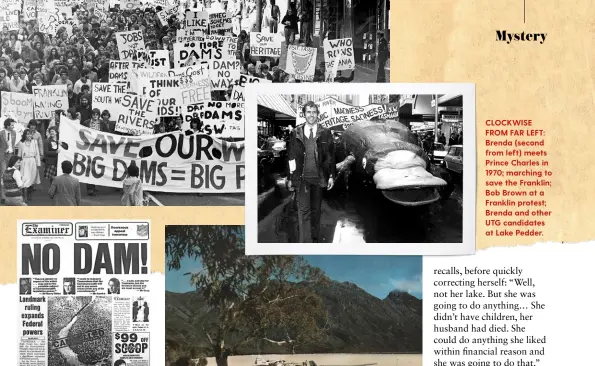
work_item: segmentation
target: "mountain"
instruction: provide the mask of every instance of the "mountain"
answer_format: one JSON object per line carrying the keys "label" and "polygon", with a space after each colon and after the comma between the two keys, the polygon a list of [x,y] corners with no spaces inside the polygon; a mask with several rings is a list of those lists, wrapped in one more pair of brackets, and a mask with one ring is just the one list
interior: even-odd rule
{"label": "mountain", "polygon": [[[329,284],[319,285],[300,283],[294,286],[307,286],[321,298],[329,315],[330,330],[327,339],[314,345],[298,346],[296,353],[422,353],[422,301],[404,292],[394,291],[382,300],[371,295],[353,283],[333,281]],[[176,348],[190,344],[205,350],[210,356],[209,343],[204,330],[216,329],[216,314],[210,313],[204,299],[196,292],[180,293],[166,292],[166,342]],[[255,344],[244,347],[238,352],[242,354],[271,353],[285,353],[289,349],[271,344],[262,345],[259,351]],[[237,333],[229,338],[232,343],[237,337]]]}

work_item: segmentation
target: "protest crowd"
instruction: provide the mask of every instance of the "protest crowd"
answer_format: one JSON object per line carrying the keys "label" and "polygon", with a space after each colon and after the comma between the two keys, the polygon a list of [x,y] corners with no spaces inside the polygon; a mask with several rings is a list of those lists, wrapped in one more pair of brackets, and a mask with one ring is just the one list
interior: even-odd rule
{"label": "protest crowd", "polygon": [[[263,8],[258,17],[255,2],[250,0],[213,1],[208,9],[201,3],[178,4],[164,0],[146,4],[124,0],[116,4],[105,2],[51,1],[45,5],[27,0],[12,0],[0,6],[0,14],[2,54],[0,60],[1,121],[4,128],[0,133],[0,174],[2,178],[2,205],[25,205],[34,198],[35,187],[43,180],[51,182],[50,195],[57,205],[79,205],[81,200],[78,180],[68,174],[73,170],[71,161],[58,162],[58,155],[63,149],[60,126],[65,120],[90,129],[117,135],[156,134],[191,130],[196,133],[205,133],[205,126],[199,115],[186,116],[181,113],[160,113],[151,123],[151,132],[141,132],[118,128],[119,112],[114,112],[114,104],[96,103],[94,99],[94,84],[115,83],[129,83],[130,73],[117,73],[114,68],[151,67],[169,70],[204,63],[207,58],[192,51],[184,53],[194,45],[180,43],[203,39],[211,34],[220,47],[225,37],[227,52],[235,52],[231,58],[239,67],[238,74],[247,82],[349,82],[354,79],[355,67],[340,68],[335,64],[334,70],[326,70],[324,61],[316,63],[316,52],[308,61],[308,65],[298,72],[299,63],[287,61],[284,69],[280,68],[281,53],[252,44],[268,33],[268,43],[283,44],[285,52],[290,48],[312,50],[311,3],[303,9],[290,2],[286,14],[281,14],[274,0],[262,1]],[[122,191],[122,205],[143,205],[143,190],[138,168],[133,160],[126,170],[126,178],[118,189]],[[243,102],[243,96],[231,96],[235,89],[240,89],[236,75],[232,81],[209,89],[210,96],[201,101]],[[19,101],[19,94],[32,94],[35,113],[29,114],[16,111],[27,103]],[[141,42],[127,50],[117,38],[119,34],[141,36]],[[189,14],[208,14],[209,32],[201,28],[205,23],[188,21]],[[215,136],[232,141],[243,140],[243,125],[240,136]],[[58,89],[43,89],[48,86],[59,86],[65,92],[53,103]],[[96,194],[96,185],[87,184],[86,192],[90,197]],[[154,50],[159,56],[167,52],[166,58],[156,59]],[[214,30],[213,23],[218,19],[221,26]],[[185,59],[180,59],[180,54],[192,55]],[[259,28],[255,20],[260,17],[262,22]],[[191,24],[202,24],[192,30]],[[134,92],[130,85],[126,93]],[[297,76],[305,71],[306,77]]]}

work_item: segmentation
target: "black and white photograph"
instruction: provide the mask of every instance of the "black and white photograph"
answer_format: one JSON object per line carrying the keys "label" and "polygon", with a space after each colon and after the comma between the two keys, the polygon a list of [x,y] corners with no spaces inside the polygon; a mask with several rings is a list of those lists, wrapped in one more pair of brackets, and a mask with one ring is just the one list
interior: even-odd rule
{"label": "black and white photograph", "polygon": [[108,366],[112,364],[112,299],[108,297],[74,296],[66,297],[49,297],[47,318],[48,346],[47,366],[66,366],[95,365]]}
{"label": "black and white photograph", "polygon": [[139,297],[135,298],[132,304],[132,318],[133,322],[149,322],[150,307],[148,302],[145,297]]}
{"label": "black and white photograph", "polygon": [[120,280],[116,278],[111,278],[108,283],[108,294],[120,294]]}
{"label": "black and white photograph", "polygon": [[358,2],[327,0],[193,0],[149,2],[120,1],[74,2],[54,7],[52,3],[17,0],[5,5],[6,13],[0,34],[0,174],[0,204],[11,206],[243,206],[245,202],[244,117],[245,89],[247,84],[310,83],[388,83],[390,72],[389,0]]}
{"label": "black and white photograph", "polygon": [[73,276],[69,278],[64,278],[63,281],[63,294],[66,295],[75,295],[76,293],[76,280]]}
{"label": "black and white photograph", "polygon": [[[474,232],[474,185],[475,167],[473,157],[475,150],[474,109],[474,88],[472,84],[400,84],[377,86],[352,84],[338,91],[331,85],[323,85],[316,94],[301,85],[282,89],[271,86],[249,89],[252,93],[247,106],[248,116],[258,121],[258,132],[250,134],[247,141],[247,200],[246,204],[247,248],[249,254],[289,254],[296,250],[298,254],[323,253],[329,249],[331,253],[360,254],[385,250],[392,254],[467,253],[474,251],[474,237],[467,234]],[[465,166],[470,167],[463,175],[463,147],[467,150]],[[424,94],[410,94],[418,90]]]}
{"label": "black and white photograph", "polygon": [[88,236],[88,226],[84,225],[80,225],[78,228],[78,237],[81,238],[87,238]]}
{"label": "black and white photograph", "polygon": [[19,283],[19,294],[22,295],[31,295],[31,279],[29,278],[20,278]]}

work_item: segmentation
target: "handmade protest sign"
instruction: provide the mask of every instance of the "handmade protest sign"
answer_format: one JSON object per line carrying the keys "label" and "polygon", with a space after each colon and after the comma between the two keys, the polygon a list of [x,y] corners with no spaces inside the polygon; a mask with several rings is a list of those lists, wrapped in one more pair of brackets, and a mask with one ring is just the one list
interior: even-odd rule
{"label": "handmade protest sign", "polygon": [[141,30],[132,30],[134,31],[121,32],[117,32],[116,35],[117,45],[120,57],[120,60],[132,60],[138,50],[145,50],[145,45],[144,38]]}
{"label": "handmade protest sign", "polygon": [[120,0],[120,8],[123,10],[133,10],[138,8],[142,8],[142,5],[140,0]]}
{"label": "handmade protest sign", "polygon": [[312,81],[314,77],[316,65],[317,49],[315,48],[289,45],[287,54],[286,71],[287,73],[293,75],[298,80]]}
{"label": "handmade protest sign", "polygon": [[224,12],[209,13],[209,25],[211,34],[216,33],[225,33],[226,31],[230,32],[233,28],[232,23],[232,14]]}
{"label": "handmade protest sign", "polygon": [[241,65],[240,60],[212,60],[209,64],[209,68],[211,83],[211,90],[226,90],[236,82],[240,77],[240,71]]}
{"label": "handmade protest sign", "polygon": [[385,111],[386,112],[379,116],[380,118],[385,119],[396,119],[398,118],[398,114],[399,106],[395,104],[386,104],[384,105]]}
{"label": "handmade protest sign", "polygon": [[184,23],[186,31],[194,31],[207,32],[209,23],[209,13],[205,11],[200,11],[193,9],[186,9],[185,14]]}
{"label": "handmade protest sign", "polygon": [[130,60],[118,61],[120,60],[109,60],[109,73],[108,75],[110,83],[120,82],[124,83],[128,82],[128,71],[132,69],[137,69],[143,67],[144,63]]}
{"label": "handmade protest sign", "polygon": [[178,11],[178,7],[177,6],[174,6],[167,8],[159,12],[157,12],[157,15],[161,24],[161,26],[164,26],[168,25],[168,20],[171,16],[175,16],[176,15]]}
{"label": "handmade protest sign", "polygon": [[205,133],[211,136],[222,138],[244,138],[244,103],[214,101],[207,102],[202,105],[194,105],[183,108],[182,114],[186,122],[198,117],[201,123],[199,126],[199,132]]}
{"label": "handmade protest sign", "polygon": [[117,83],[99,83],[97,82],[92,84],[92,106],[101,110],[107,109],[111,112],[112,116],[116,118],[116,124],[115,128],[117,132],[129,133],[135,135],[153,134],[154,130],[154,124],[158,123],[157,106],[158,102],[154,100],[136,95],[126,93],[126,85]]}
{"label": "handmade protest sign", "polygon": [[119,188],[127,174],[126,170],[133,160],[139,168],[144,191],[190,193],[244,193],[245,167],[244,142],[227,142],[205,134],[187,134],[178,132],[146,136],[121,136],[90,129],[65,119],[60,125],[60,141],[66,148],[61,150],[58,156],[58,166],[65,160],[73,163],[73,176],[83,183]]}
{"label": "handmade protest sign", "polygon": [[148,68],[169,69],[170,65],[169,56],[169,51],[165,50],[140,50],[136,52],[137,61],[142,62]]}
{"label": "handmade protest sign", "polygon": [[241,87],[245,87],[246,84],[251,83],[272,83],[272,81],[267,79],[255,77],[243,74],[241,74],[239,78],[238,83],[237,85]]}
{"label": "handmade protest sign", "polygon": [[217,48],[222,48],[222,54],[221,59],[234,60],[238,59],[236,54],[238,37],[232,36],[209,35],[205,35],[204,40],[208,42],[211,41],[217,41]]}
{"label": "handmade protest sign", "polygon": [[355,69],[353,42],[351,38],[343,38],[334,40],[324,39],[324,50],[326,69],[332,69],[335,67],[335,63],[338,63],[336,70],[338,71]]}
{"label": "handmade protest sign", "polygon": [[203,41],[204,39],[204,34],[201,32],[196,31],[194,32],[187,32],[183,29],[178,29],[176,32],[176,41],[174,44],[174,46],[177,42],[179,44],[193,42]]}
{"label": "handmade protest sign", "polygon": [[35,119],[51,119],[53,116],[53,112],[57,110],[67,110],[69,107],[67,85],[52,85],[48,86],[33,86],[34,106],[34,113]]}
{"label": "handmade protest sign", "polygon": [[[371,104],[364,106],[355,106],[344,103],[334,98],[327,98],[323,100],[315,103],[319,108],[319,117],[318,122],[320,126],[334,130],[340,131],[344,131],[353,123],[358,121],[365,120],[381,115],[385,112],[384,106],[380,104]],[[302,106],[298,105],[297,111],[298,115],[296,119],[296,126],[306,122],[305,117],[302,111]]]}
{"label": "handmade protest sign", "polygon": [[34,118],[34,101],[33,95],[22,93],[0,91],[0,97],[2,102],[1,105],[0,115],[10,117],[14,119],[22,125],[26,126],[30,120]]}
{"label": "handmade protest sign", "polygon": [[138,83],[139,88],[138,91],[140,95],[144,96],[157,101],[157,114],[160,116],[175,116],[180,115],[179,109],[183,102],[182,91],[180,87],[180,78],[175,76],[153,79],[139,78]]}
{"label": "handmade protest sign", "polygon": [[58,29],[59,21],[63,19],[57,8],[51,9],[43,7],[37,7],[37,14],[36,18],[38,22],[39,28],[39,32],[52,35],[55,35]]}
{"label": "handmade protest sign", "polygon": [[216,60],[235,59],[235,50],[232,58],[230,55],[231,44],[225,41],[227,37],[221,36],[214,36],[210,35],[204,37],[202,40],[194,42],[180,43],[176,43],[173,45],[174,55],[174,65],[177,67],[183,67],[197,64],[203,61]]}
{"label": "handmade protest sign", "polygon": [[19,28],[19,20],[18,15],[2,14],[0,14],[0,29],[4,27],[7,27],[9,31],[18,30]]}
{"label": "handmade protest sign", "polygon": [[232,92],[231,96],[230,101],[239,102],[245,102],[245,97],[244,99],[245,91],[245,87],[237,85],[233,85]]}
{"label": "handmade protest sign", "polygon": [[37,0],[24,0],[23,5],[23,11],[24,19],[25,21],[29,21],[35,19],[36,19]]}
{"label": "handmade protest sign", "polygon": [[209,70],[207,64],[202,64],[196,65],[187,68],[170,70],[169,69],[168,73],[177,75],[180,80],[180,88],[182,92],[182,98],[181,105],[186,105],[200,103],[211,100],[211,86]]}
{"label": "handmade protest sign", "polygon": [[281,38],[277,34],[273,34],[256,32],[250,32],[250,54],[253,56],[265,56],[272,57],[276,58],[281,56]]}

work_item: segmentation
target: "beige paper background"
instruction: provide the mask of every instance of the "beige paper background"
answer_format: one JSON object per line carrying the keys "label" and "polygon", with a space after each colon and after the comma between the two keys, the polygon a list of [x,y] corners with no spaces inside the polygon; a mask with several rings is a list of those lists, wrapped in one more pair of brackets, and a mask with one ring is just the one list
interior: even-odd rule
{"label": "beige paper background", "polygon": [[[589,159],[595,143],[595,48],[595,4],[590,0],[578,0],[566,3],[552,0],[527,0],[526,24],[523,24],[523,0],[391,0],[391,82],[472,82],[476,84],[477,151],[478,166],[477,213],[477,248],[534,243],[539,241],[574,242],[595,239],[595,225],[590,223],[595,215],[595,168],[590,168]],[[485,178],[485,119],[532,119],[536,127],[546,130],[546,140],[550,169],[554,171],[553,187],[547,191],[548,209],[553,211],[541,238],[521,238],[485,237],[485,197],[483,185]],[[164,238],[165,224],[244,224],[244,207],[105,207],[46,207],[12,208],[1,206],[0,211],[0,284],[16,282],[16,219],[150,219],[152,224],[152,271],[164,272]],[[512,32],[528,31],[548,34],[545,44],[496,42],[496,29]]]}

